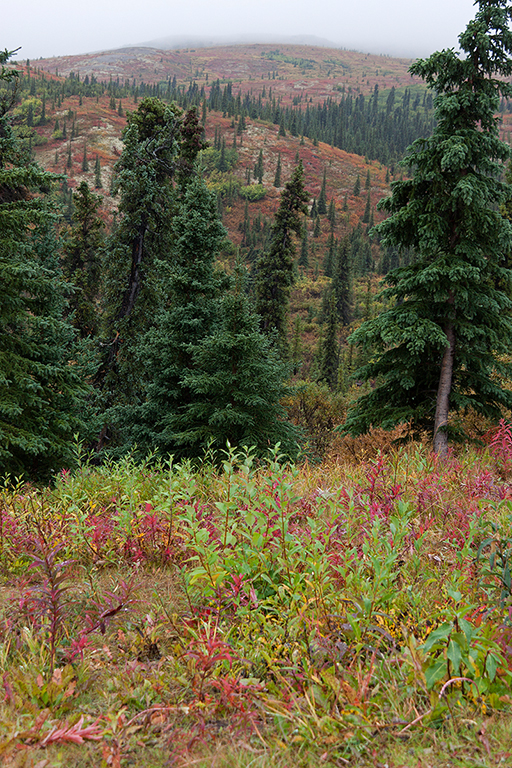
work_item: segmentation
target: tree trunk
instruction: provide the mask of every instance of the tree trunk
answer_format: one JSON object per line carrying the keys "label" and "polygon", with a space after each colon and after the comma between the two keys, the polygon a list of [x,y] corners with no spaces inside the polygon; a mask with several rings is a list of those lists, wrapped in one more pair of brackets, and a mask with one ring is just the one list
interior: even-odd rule
{"label": "tree trunk", "polygon": [[452,385],[453,367],[455,347],[455,337],[454,326],[450,322],[445,329],[448,343],[443,355],[438,389],[436,403],[436,408],[434,426],[434,433],[433,448],[434,452],[442,456],[446,456],[448,449],[448,435],[446,429],[448,423],[449,409],[449,401]]}

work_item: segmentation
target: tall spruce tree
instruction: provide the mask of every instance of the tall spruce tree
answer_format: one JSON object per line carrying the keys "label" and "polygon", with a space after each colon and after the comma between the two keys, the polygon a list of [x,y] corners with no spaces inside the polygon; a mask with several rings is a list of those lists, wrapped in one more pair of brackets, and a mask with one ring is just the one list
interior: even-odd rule
{"label": "tall spruce tree", "polygon": [[72,436],[81,426],[78,414],[84,390],[77,367],[70,364],[74,331],[64,320],[66,289],[59,267],[59,243],[56,236],[56,217],[49,204],[48,193],[57,178],[27,160],[13,134],[8,113],[15,95],[18,72],[3,67],[11,55],[6,51],[0,54],[0,82],[8,87],[0,96],[0,431],[0,475],[27,476],[36,479],[48,479],[50,473],[72,464]]}
{"label": "tall spruce tree", "polygon": [[287,327],[289,295],[293,279],[295,249],[293,234],[300,237],[302,226],[302,217],[307,211],[305,204],[308,198],[304,188],[304,173],[302,163],[299,163],[292,176],[291,180],[285,185],[272,229],[270,246],[257,262],[255,279],[256,309],[262,320],[262,330],[268,334],[277,332],[281,348],[284,352],[287,347]]}
{"label": "tall spruce tree", "polygon": [[64,248],[63,269],[67,279],[74,285],[75,290],[70,299],[69,306],[72,313],[72,322],[81,337],[97,336],[99,329],[99,306],[101,263],[101,255],[104,242],[104,224],[98,213],[103,197],[92,192],[84,180],[73,195],[74,209],[72,228]]}
{"label": "tall spruce tree", "polygon": [[344,426],[345,432],[361,433],[378,424],[388,428],[404,421],[431,431],[434,450],[443,455],[447,449],[449,413],[461,413],[468,409],[497,420],[503,409],[512,407],[512,394],[503,382],[512,375],[512,365],[508,362],[512,341],[511,302],[508,296],[512,275],[506,264],[512,245],[511,224],[499,213],[499,206],[509,193],[507,184],[499,180],[510,150],[499,138],[497,114],[501,95],[511,98],[512,86],[505,80],[512,75],[512,34],[509,27],[512,11],[507,0],[479,0],[476,16],[459,37],[460,55],[450,48],[412,64],[411,73],[423,77],[434,93],[436,123],[432,137],[413,142],[403,163],[412,169],[412,178],[393,183],[392,195],[380,207],[392,215],[376,228],[384,245],[415,249],[415,262],[388,274],[387,300],[395,302],[390,309],[357,330],[350,340],[375,351],[371,360],[357,375],[362,380],[376,380],[378,386],[356,403]]}
{"label": "tall spruce tree", "polygon": [[328,297],[327,308],[327,320],[325,333],[322,338],[321,361],[320,366],[319,381],[326,383],[331,390],[335,390],[337,385],[339,361],[338,321],[335,292],[331,290]]}
{"label": "tall spruce tree", "polygon": [[334,261],[332,286],[335,299],[338,317],[344,326],[350,325],[352,317],[352,300],[351,253],[350,238],[347,234],[341,241],[337,250]]}
{"label": "tall spruce tree", "polygon": [[273,185],[274,187],[279,188],[281,187],[281,176],[282,170],[281,155],[279,151],[278,155],[278,159],[277,162],[275,175]]}
{"label": "tall spruce tree", "polygon": [[120,192],[118,224],[105,250],[104,285],[106,336],[104,343],[105,355],[97,378],[104,391],[107,404],[124,398],[129,401],[138,396],[140,379],[133,362],[139,339],[153,323],[159,307],[165,299],[165,287],[173,237],[172,218],[178,195],[173,181],[178,178],[183,189],[201,143],[196,139],[200,129],[196,119],[193,128],[176,105],[167,105],[155,98],[145,98],[140,102],[137,110],[129,115],[123,136],[124,148],[116,169],[116,190]]}
{"label": "tall spruce tree", "polygon": [[245,277],[243,266],[237,265],[233,288],[224,293],[218,309],[219,320],[211,335],[206,336],[192,351],[192,364],[182,380],[191,393],[190,401],[182,405],[175,419],[177,441],[194,453],[210,445],[223,449],[227,442],[234,446],[254,447],[258,455],[266,455],[279,441],[281,451],[293,457],[297,454],[298,432],[288,421],[281,401],[287,392],[284,381],[287,372],[267,336],[259,330],[259,320],[244,290]]}
{"label": "tall spruce tree", "polygon": [[145,451],[156,450],[159,454],[198,455],[202,449],[202,444],[189,434],[189,430],[182,417],[197,399],[187,380],[195,365],[193,355],[199,344],[212,333],[218,320],[218,299],[224,282],[221,275],[215,271],[215,259],[226,232],[218,218],[216,196],[207,189],[203,180],[197,177],[188,184],[173,221],[174,239],[167,281],[168,307],[161,309],[154,328],[148,332],[138,347],[137,366],[148,384],[144,403],[138,407],[126,406],[123,419],[134,443]]}
{"label": "tall spruce tree", "polygon": [[264,168],[263,165],[263,153],[262,149],[260,149],[257,160],[254,167],[254,178],[259,182],[257,183],[262,184]]}
{"label": "tall spruce tree", "polygon": [[327,207],[326,184],[326,170],[324,169],[322,185],[321,188],[317,203],[317,211],[319,215],[325,215],[327,212]]}

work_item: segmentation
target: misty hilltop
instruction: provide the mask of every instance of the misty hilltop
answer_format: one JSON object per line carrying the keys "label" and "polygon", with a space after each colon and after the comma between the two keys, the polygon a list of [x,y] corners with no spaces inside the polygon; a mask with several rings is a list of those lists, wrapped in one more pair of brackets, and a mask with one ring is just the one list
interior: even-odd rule
{"label": "misty hilltop", "polygon": [[240,34],[203,36],[193,35],[172,35],[136,44],[134,47],[146,47],[166,50],[192,47],[197,48],[207,48],[221,46],[261,44],[303,45],[319,47],[336,48],[342,47],[335,42],[311,34],[291,35],[260,33]]}

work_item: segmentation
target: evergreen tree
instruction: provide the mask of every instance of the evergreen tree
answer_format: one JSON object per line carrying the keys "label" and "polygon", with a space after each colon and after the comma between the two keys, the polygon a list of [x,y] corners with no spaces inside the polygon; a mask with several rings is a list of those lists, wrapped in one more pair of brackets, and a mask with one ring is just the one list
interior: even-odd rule
{"label": "evergreen tree", "polygon": [[359,196],[361,189],[360,175],[358,172],[356,180],[354,187],[353,194],[354,198],[355,197]]}
{"label": "evergreen tree", "polygon": [[307,197],[304,187],[304,172],[301,162],[293,173],[291,180],[285,185],[272,230],[271,240],[269,248],[258,261],[256,267],[256,309],[262,320],[262,328],[265,333],[277,332],[281,348],[286,349],[287,322],[289,295],[293,277],[295,251],[292,235],[300,236],[302,224],[301,216],[305,214]]}
{"label": "evergreen tree", "polygon": [[337,385],[339,361],[338,323],[335,292],[331,290],[329,294],[328,303],[327,327],[322,339],[322,346],[321,363],[319,377],[319,382],[325,382],[331,390],[335,390]]}
{"label": "evergreen tree", "polygon": [[318,198],[317,205],[317,211],[319,215],[325,215],[327,212],[326,184],[326,172],[324,168],[323,180],[320,193]]}
{"label": "evergreen tree", "polygon": [[320,236],[321,232],[321,225],[320,218],[318,215],[315,220],[315,223],[313,232],[313,236],[314,238],[318,238]]}
{"label": "evergreen tree", "polygon": [[335,297],[338,316],[344,326],[350,325],[352,315],[352,304],[351,297],[352,293],[351,268],[351,248],[349,236],[345,236],[341,241],[337,251],[333,269],[333,277],[332,286]]}
{"label": "evergreen tree", "polygon": [[81,169],[82,167],[82,172],[88,172],[89,168],[89,166],[87,156],[87,143],[88,142],[84,141],[83,150],[82,164]]}
{"label": "evergreen tree", "polygon": [[173,224],[175,236],[168,280],[169,307],[162,309],[156,321],[156,327],[148,332],[138,349],[138,360],[148,382],[145,402],[137,408],[126,407],[125,421],[134,424],[129,431],[135,443],[146,451],[156,450],[163,455],[170,453],[182,455],[199,454],[204,446],[189,434],[190,423],[182,418],[198,400],[187,379],[194,369],[194,354],[201,342],[212,334],[218,319],[218,299],[222,286],[221,277],[214,271],[215,259],[226,231],[218,219],[216,199],[199,177],[190,181]]}
{"label": "evergreen tree", "polygon": [[8,115],[19,74],[14,70],[7,70],[4,66],[11,54],[6,51],[0,54],[0,82],[6,87],[0,98],[0,434],[0,472],[14,476],[24,475],[37,479],[48,479],[50,473],[72,464],[72,436],[82,426],[77,413],[84,390],[77,367],[69,364],[72,352],[73,330],[63,319],[65,305],[66,287],[60,272],[58,257],[59,245],[56,238],[56,217],[49,206],[48,193],[57,177],[24,160],[22,151],[13,134]]}
{"label": "evergreen tree", "polygon": [[334,198],[331,198],[329,203],[328,212],[327,216],[331,227],[331,231],[335,229],[336,223],[336,211],[335,207]]}
{"label": "evergreen tree", "polygon": [[336,248],[336,243],[333,232],[331,231],[328,242],[328,250],[324,260],[323,268],[325,277],[332,277],[335,258]]}
{"label": "evergreen tree", "polygon": [[47,120],[46,115],[46,91],[43,91],[42,102],[42,106],[41,115],[39,119],[39,125],[42,126],[46,125]]}
{"label": "evergreen tree", "polygon": [[511,302],[506,293],[512,282],[512,274],[506,267],[506,258],[512,246],[511,224],[499,214],[498,206],[508,195],[508,186],[499,179],[510,149],[500,141],[497,117],[500,94],[510,98],[512,89],[507,80],[512,73],[512,35],[509,26],[512,10],[505,0],[479,0],[476,17],[459,37],[460,57],[452,48],[413,63],[411,73],[423,77],[435,92],[436,123],[432,137],[415,141],[403,163],[412,169],[412,178],[394,183],[392,196],[380,206],[392,215],[376,228],[384,245],[415,249],[415,262],[388,274],[387,298],[397,302],[379,317],[360,327],[351,340],[377,351],[374,357],[357,375],[363,380],[378,379],[378,386],[358,401],[344,428],[352,434],[368,430],[372,424],[381,424],[386,428],[405,421],[431,432],[436,453],[447,453],[449,411],[460,413],[470,408],[487,417],[498,419],[503,407],[512,408],[512,394],[503,382],[512,375],[512,365],[507,361],[512,341]]}
{"label": "evergreen tree", "polygon": [[180,150],[181,111],[174,105],[165,105],[156,98],[145,98],[140,102],[137,110],[129,115],[127,125],[123,134],[124,148],[116,167],[115,191],[120,190],[119,217],[116,229],[106,247],[103,272],[105,287],[104,293],[106,334],[104,358],[96,380],[106,391],[107,402],[119,402],[123,395],[130,402],[140,389],[140,377],[134,367],[133,358],[138,342],[144,332],[153,324],[155,315],[164,297],[163,293],[172,240],[172,213],[175,200],[173,181]]}
{"label": "evergreen tree", "polygon": [[313,199],[313,202],[309,214],[311,219],[316,219],[318,215],[316,200],[317,199]]}
{"label": "evergreen tree", "polygon": [[254,171],[254,177],[259,182],[257,183],[262,184],[264,168],[263,167],[263,154],[262,149],[260,149],[258,159],[255,164]]}
{"label": "evergreen tree", "polygon": [[102,186],[101,173],[101,166],[100,162],[99,157],[100,156],[96,155],[95,166],[95,188],[97,189],[101,189],[103,185]]}
{"label": "evergreen tree", "polygon": [[281,155],[282,154],[278,153],[278,157],[276,169],[273,186],[277,188],[281,188],[281,175],[282,171],[281,160]]}
{"label": "evergreen tree", "polygon": [[104,224],[98,214],[102,201],[102,197],[91,192],[86,182],[82,182],[73,196],[74,206],[73,226],[64,250],[63,268],[68,279],[75,288],[70,300],[70,309],[72,313],[72,322],[81,337],[96,336],[99,329],[99,302],[101,263],[101,253],[103,246],[103,236]]}
{"label": "evergreen tree", "polygon": [[181,407],[176,422],[178,442],[194,454],[210,445],[223,449],[228,441],[233,446],[255,447],[257,455],[265,455],[280,441],[282,451],[294,457],[297,452],[297,431],[286,419],[285,410],[280,403],[286,393],[284,382],[286,372],[267,336],[259,330],[259,318],[255,313],[244,290],[244,279],[242,267],[237,265],[234,288],[224,294],[219,307],[219,322],[212,334],[207,336],[197,345],[192,354],[192,365],[182,381],[191,391],[191,403]]}

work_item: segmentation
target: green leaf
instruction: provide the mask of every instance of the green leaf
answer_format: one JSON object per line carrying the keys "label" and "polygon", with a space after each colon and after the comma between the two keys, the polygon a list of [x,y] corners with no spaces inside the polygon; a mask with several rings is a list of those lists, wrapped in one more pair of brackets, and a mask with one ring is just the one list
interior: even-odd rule
{"label": "green leaf", "polygon": [[491,682],[493,682],[495,678],[498,667],[500,663],[500,659],[494,653],[488,653],[485,664],[485,668]]}
{"label": "green leaf", "polygon": [[452,672],[454,675],[458,675],[460,670],[461,658],[461,648],[459,644],[456,639],[452,638],[448,644],[447,653],[447,657],[452,665]]}
{"label": "green leaf", "polygon": [[425,676],[427,688],[429,690],[431,690],[437,682],[445,677],[447,673],[447,663],[445,659],[440,659],[428,667],[425,671]]}
{"label": "green leaf", "polygon": [[428,652],[435,644],[443,640],[446,640],[451,633],[453,628],[453,622],[445,622],[439,627],[431,632],[428,637],[425,643],[420,647],[424,652]]}

